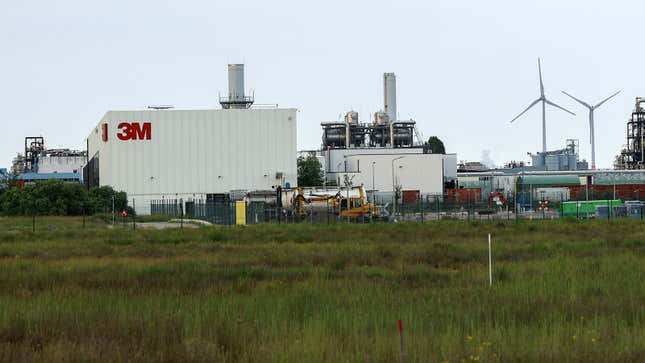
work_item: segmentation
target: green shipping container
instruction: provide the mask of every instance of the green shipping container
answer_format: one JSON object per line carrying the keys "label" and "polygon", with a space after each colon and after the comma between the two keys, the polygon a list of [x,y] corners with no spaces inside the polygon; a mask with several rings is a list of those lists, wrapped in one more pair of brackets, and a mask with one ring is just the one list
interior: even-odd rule
{"label": "green shipping container", "polygon": [[579,201],[562,202],[560,205],[560,212],[562,216],[580,216],[582,217],[587,216],[591,217],[595,216],[596,206],[610,206],[608,207],[622,206],[623,202],[617,199],[615,200],[601,200]]}

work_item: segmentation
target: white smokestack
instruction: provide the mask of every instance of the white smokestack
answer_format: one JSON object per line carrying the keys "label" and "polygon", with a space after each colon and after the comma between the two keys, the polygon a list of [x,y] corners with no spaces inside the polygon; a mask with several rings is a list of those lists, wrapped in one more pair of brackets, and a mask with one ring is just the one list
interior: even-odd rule
{"label": "white smokestack", "polygon": [[240,101],[244,101],[245,94],[244,87],[244,64],[228,64],[228,84],[229,92],[228,96],[230,101],[235,102]]}
{"label": "white smokestack", "polygon": [[396,92],[396,77],[394,73],[384,73],[384,112],[388,115],[390,122],[395,122],[397,119]]}

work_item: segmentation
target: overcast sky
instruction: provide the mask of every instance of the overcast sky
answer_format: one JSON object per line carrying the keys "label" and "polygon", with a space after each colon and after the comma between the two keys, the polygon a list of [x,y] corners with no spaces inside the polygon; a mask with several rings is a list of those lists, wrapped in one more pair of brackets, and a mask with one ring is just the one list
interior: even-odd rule
{"label": "overcast sky", "polygon": [[426,138],[434,134],[443,140],[449,152],[457,152],[459,160],[480,160],[485,149],[496,163],[527,159],[526,153],[541,149],[541,119],[538,107],[511,125],[509,121],[539,95],[537,57],[541,56],[547,97],[578,114],[574,117],[555,109],[547,110],[547,140],[549,148],[562,147],[568,138],[580,139],[581,157],[590,159],[588,112],[559,92],[563,89],[593,104],[617,90],[623,92],[596,112],[597,166],[607,168],[625,140],[626,121],[638,96],[645,96],[643,1],[548,0],[460,1],[449,0],[417,1],[228,1],[28,1],[2,0],[0,19],[0,167],[10,167],[11,159],[23,148],[24,136],[44,136],[48,147],[84,148],[85,138],[108,109],[140,109],[152,104],[170,104],[180,108],[218,108],[218,93],[227,91],[227,63],[246,63],[246,88],[255,90],[256,102],[298,108],[298,149],[316,149],[321,143],[320,121],[334,121],[351,108],[359,112],[362,123],[382,107],[382,73],[396,72],[399,118],[413,118]]}

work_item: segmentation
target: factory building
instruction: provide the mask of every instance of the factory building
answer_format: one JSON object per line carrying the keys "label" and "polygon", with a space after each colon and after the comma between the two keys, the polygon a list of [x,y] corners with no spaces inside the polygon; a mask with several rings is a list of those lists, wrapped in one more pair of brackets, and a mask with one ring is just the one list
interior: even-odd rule
{"label": "factory building", "polygon": [[134,205],[139,214],[149,214],[151,201],[166,198],[189,200],[212,200],[233,191],[270,190],[279,186],[295,187],[297,182],[296,147],[296,108],[252,108],[253,98],[244,94],[244,67],[240,64],[233,64],[228,66],[229,88],[228,96],[219,98],[222,109],[200,110],[177,110],[167,107],[157,107],[145,110],[125,111],[108,111],[87,137],[89,161],[84,172],[87,186],[106,185],[127,192],[130,205]]}
{"label": "factory building", "polygon": [[49,149],[45,147],[45,141],[43,137],[39,136],[37,137],[26,137],[24,153],[19,153],[13,160],[11,171],[16,177],[18,184],[22,186],[40,181],[51,180],[62,180],[66,182],[82,183],[82,171],[84,166],[87,162],[87,155],[85,151],[72,150],[68,149]]}
{"label": "factory building", "polygon": [[533,205],[535,201],[547,199],[553,202],[598,198],[605,199],[639,200],[645,198],[645,170],[588,170],[566,171],[527,171],[512,173],[497,170],[495,171],[458,173],[456,192],[472,201],[485,201],[490,199],[491,195],[502,194],[508,199],[517,199],[519,205],[529,207]]}
{"label": "factory building", "polygon": [[456,181],[457,159],[456,154],[432,154],[426,146],[414,120],[399,120],[397,116],[396,93],[396,78],[394,73],[385,73],[383,77],[383,88],[384,100],[383,109],[375,113],[371,122],[360,123],[359,114],[355,111],[347,112],[343,121],[321,123],[322,129],[322,148],[319,154],[322,157],[326,183],[345,187],[349,183],[355,186],[362,184],[369,194],[381,195],[382,200],[392,200],[393,192],[398,190],[404,192],[414,192],[418,195],[443,195],[446,185]]}
{"label": "factory building", "polygon": [[615,169],[645,169],[645,97],[636,97],[635,107],[627,123],[626,144],[620,155],[617,156],[615,163]]}
{"label": "factory building", "polygon": [[589,169],[588,164],[586,160],[579,160],[579,140],[571,139],[566,140],[566,147],[562,149],[537,153],[531,155],[532,163],[531,170],[538,171],[564,171],[585,170]]}

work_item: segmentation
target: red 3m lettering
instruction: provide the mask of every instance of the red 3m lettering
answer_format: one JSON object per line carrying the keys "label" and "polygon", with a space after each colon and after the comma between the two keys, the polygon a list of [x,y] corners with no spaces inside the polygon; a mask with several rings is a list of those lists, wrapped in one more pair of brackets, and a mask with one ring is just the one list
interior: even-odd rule
{"label": "red 3m lettering", "polygon": [[118,138],[123,141],[134,140],[151,140],[151,123],[147,122],[142,123],[134,122],[130,123],[124,122],[123,123],[119,123],[118,128],[120,132],[116,134]]}

